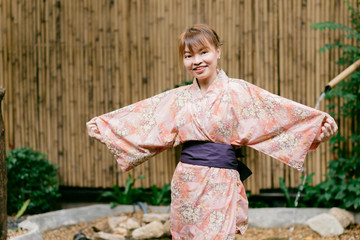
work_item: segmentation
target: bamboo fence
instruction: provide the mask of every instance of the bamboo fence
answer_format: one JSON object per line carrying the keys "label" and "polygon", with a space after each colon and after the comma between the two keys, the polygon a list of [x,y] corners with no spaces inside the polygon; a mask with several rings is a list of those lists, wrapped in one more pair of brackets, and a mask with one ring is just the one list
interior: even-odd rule
{"label": "bamboo fence", "polygon": [[[88,137],[85,124],[92,117],[117,109],[164,91],[190,78],[179,64],[177,53],[177,37],[185,28],[197,23],[207,23],[217,30],[223,41],[221,66],[231,77],[244,79],[272,92],[310,106],[314,106],[317,98],[328,81],[342,71],[335,63],[340,55],[339,50],[334,49],[325,53],[318,53],[319,48],[325,44],[340,39],[340,32],[316,31],[310,28],[310,24],[329,20],[349,26],[349,13],[345,1],[335,0],[141,0],[50,0],[18,1],[2,0],[0,4],[0,84],[7,89],[4,104],[4,118],[6,129],[6,148],[28,146],[47,154],[50,161],[59,165],[59,176],[63,186],[102,188],[111,187],[116,184],[123,186],[128,175],[120,171],[113,157],[104,145]],[[301,173],[250,149],[245,149],[245,161],[255,174],[245,182],[245,187],[255,195],[262,189],[273,189],[279,187],[278,177],[284,178],[288,186],[295,187],[300,183]],[[136,185],[148,187],[154,184],[161,186],[170,181],[178,159],[179,149],[171,149],[148,161],[130,172],[133,176],[144,175],[145,179],[138,181]],[[305,166],[308,173],[315,172],[314,183],[320,182],[326,172],[327,163],[331,158],[329,144],[322,144],[319,149],[308,155]],[[339,125],[343,132],[349,128],[349,122],[341,121]],[[320,109],[325,110],[325,102],[320,103]],[[350,0],[350,4],[355,5],[356,0]]]}

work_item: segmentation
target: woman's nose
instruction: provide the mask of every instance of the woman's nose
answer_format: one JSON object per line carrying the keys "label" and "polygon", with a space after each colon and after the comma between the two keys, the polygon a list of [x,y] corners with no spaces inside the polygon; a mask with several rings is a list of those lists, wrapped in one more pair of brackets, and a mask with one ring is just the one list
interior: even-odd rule
{"label": "woman's nose", "polygon": [[197,53],[194,57],[194,64],[198,64],[202,62],[202,59],[200,55],[198,54]]}

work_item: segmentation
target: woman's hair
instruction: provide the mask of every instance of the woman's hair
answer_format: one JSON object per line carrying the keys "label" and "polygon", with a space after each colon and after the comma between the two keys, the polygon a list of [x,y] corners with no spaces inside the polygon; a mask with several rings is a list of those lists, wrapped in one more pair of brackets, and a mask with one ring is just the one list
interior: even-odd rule
{"label": "woman's hair", "polygon": [[203,46],[208,46],[209,44],[213,45],[217,50],[221,45],[220,40],[216,32],[209,26],[205,24],[197,24],[192,27],[189,28],[180,35],[178,44],[179,46],[179,58],[182,59],[184,55],[184,51],[186,47],[192,52],[194,52],[194,50],[199,48]]}

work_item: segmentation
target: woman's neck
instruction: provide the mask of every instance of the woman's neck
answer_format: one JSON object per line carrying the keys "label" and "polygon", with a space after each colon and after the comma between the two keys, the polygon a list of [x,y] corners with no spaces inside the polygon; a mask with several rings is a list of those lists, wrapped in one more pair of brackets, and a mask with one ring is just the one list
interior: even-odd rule
{"label": "woman's neck", "polygon": [[202,79],[202,80],[197,79],[197,82],[201,92],[204,95],[206,93],[209,87],[215,80],[217,76],[217,71],[216,74],[210,78],[206,79]]}

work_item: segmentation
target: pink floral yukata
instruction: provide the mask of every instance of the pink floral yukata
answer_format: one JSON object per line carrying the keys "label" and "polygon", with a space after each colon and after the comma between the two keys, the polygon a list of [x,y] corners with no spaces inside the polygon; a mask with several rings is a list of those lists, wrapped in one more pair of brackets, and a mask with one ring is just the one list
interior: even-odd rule
{"label": "pink floral yukata", "polygon": [[[151,157],[166,149],[191,140],[206,141],[241,146],[245,145],[271,156],[296,169],[301,169],[306,155],[308,151],[316,148],[319,144],[313,144],[314,138],[320,130],[323,121],[327,114],[276,95],[270,93],[243,80],[229,78],[221,69],[216,79],[208,89],[205,95],[201,94],[200,89],[195,78],[192,85],[180,87],[160,94],[112,112],[93,118],[90,122],[95,123],[101,136],[100,141],[106,144],[116,158],[122,170],[127,171],[142,163]],[[245,233],[247,226],[247,217],[248,203],[243,185],[236,170],[186,164],[181,162],[177,165],[171,184],[172,195],[171,212],[171,229],[173,239],[235,239],[235,233]]]}

